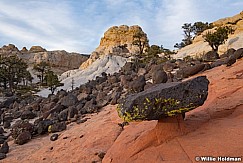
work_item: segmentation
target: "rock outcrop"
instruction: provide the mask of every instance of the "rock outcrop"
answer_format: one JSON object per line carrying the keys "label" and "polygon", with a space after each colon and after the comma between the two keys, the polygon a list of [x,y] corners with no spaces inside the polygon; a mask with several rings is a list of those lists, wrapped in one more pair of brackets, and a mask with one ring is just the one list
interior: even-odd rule
{"label": "rock outcrop", "polygon": [[24,47],[20,50],[14,45],[12,44],[8,44],[10,45],[5,45],[1,48],[0,49],[0,55],[16,55],[20,58],[27,62],[30,66],[36,63],[41,63],[39,62],[44,61],[49,62],[52,67],[53,71],[57,73],[58,74],[60,74],[66,71],[79,68],[80,64],[84,62],[88,59],[88,56],[79,54],[80,53],[69,53],[63,50],[49,51],[48,51],[40,46],[32,46],[30,50],[29,49],[28,51],[26,47]]}
{"label": "rock outcrop", "polygon": [[0,48],[0,55],[17,55],[21,54],[19,50],[15,45],[11,44],[7,45],[4,45],[4,46]]}
{"label": "rock outcrop", "polygon": [[[227,51],[227,50],[231,48],[238,49],[242,47],[243,37],[243,10],[242,12],[232,17],[230,17],[218,20],[218,21],[213,22],[213,25],[217,27],[222,26],[228,25],[232,27],[235,31],[234,34],[230,35],[229,36],[228,40],[222,45],[219,46],[219,48],[218,52],[220,55]],[[182,58],[189,55],[192,56],[197,56],[199,57],[205,54],[209,51],[212,50],[210,46],[209,46],[207,42],[204,42],[203,35],[205,35],[209,30],[213,30],[211,29],[207,30],[205,30],[202,34],[194,38],[193,43],[179,50],[175,57],[178,58]]]}
{"label": "rock outcrop", "polygon": [[55,69],[58,74],[60,74],[66,71],[79,68],[80,64],[84,62],[88,59],[88,56],[82,55],[78,53],[69,53],[63,50],[58,50],[54,51],[50,51],[40,52],[30,53],[30,50],[28,53],[24,53],[21,55],[19,57],[25,60],[29,63],[31,64],[38,63],[42,61],[44,61],[49,62],[54,69]]}
{"label": "rock outcrop", "polygon": [[[110,54],[115,55],[119,55],[124,57],[133,55],[139,53],[139,47],[133,44],[134,40],[134,35],[135,37],[138,33],[142,35],[141,39],[145,41],[146,42],[148,41],[146,33],[143,32],[142,28],[137,25],[131,26],[122,25],[120,26],[114,26],[108,29],[104,34],[104,35],[101,39],[100,44],[96,49],[91,55],[89,59],[80,66],[80,69],[84,69],[86,68],[97,59],[101,56],[104,55]],[[145,44],[144,51],[148,46],[148,44]]]}
{"label": "rock outcrop", "polygon": [[47,50],[40,46],[32,46],[29,51],[29,53],[34,53],[43,52],[47,51]]}
{"label": "rock outcrop", "polygon": [[128,95],[121,104],[117,108],[119,116],[125,121],[142,120],[159,120],[163,118],[168,117],[174,116],[178,114],[184,114],[189,111],[194,109],[199,106],[203,105],[204,101],[207,99],[208,91],[208,87],[209,81],[205,76],[201,76],[194,79],[183,82],[176,82],[164,84],[159,84],[144,91],[136,94]]}

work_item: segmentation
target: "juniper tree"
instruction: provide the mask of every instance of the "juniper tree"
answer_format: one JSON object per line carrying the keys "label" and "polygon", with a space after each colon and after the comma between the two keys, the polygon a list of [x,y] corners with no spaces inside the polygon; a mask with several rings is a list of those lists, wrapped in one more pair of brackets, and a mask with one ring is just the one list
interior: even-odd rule
{"label": "juniper tree", "polygon": [[39,63],[34,65],[33,70],[35,70],[37,72],[37,76],[40,80],[41,84],[45,83],[44,82],[44,78],[46,73],[50,70],[50,66],[49,63],[45,62],[46,61],[42,61]]}
{"label": "juniper tree", "polygon": [[55,74],[54,73],[54,72],[49,70],[46,74],[45,78],[47,83],[47,86],[50,87],[51,94],[55,94],[54,93],[57,87],[62,86],[62,84],[59,80],[57,75]]}
{"label": "juniper tree", "polygon": [[223,27],[219,27],[215,30],[217,31],[212,32],[210,31],[206,33],[207,34],[203,36],[205,42],[209,42],[207,43],[212,47],[210,48],[214,49],[212,50],[217,52],[218,51],[218,47],[222,44],[228,39],[228,35],[233,33],[235,31],[230,27],[227,26]]}
{"label": "juniper tree", "polygon": [[26,80],[31,76],[27,70],[28,66],[23,60],[14,55],[10,56],[8,56],[0,55],[0,83],[3,84],[4,89],[10,88],[8,89],[12,92],[23,80]]}

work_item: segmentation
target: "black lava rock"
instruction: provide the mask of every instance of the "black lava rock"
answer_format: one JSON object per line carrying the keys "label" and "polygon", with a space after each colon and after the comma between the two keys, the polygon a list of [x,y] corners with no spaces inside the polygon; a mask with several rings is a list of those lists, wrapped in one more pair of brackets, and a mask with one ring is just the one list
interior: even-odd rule
{"label": "black lava rock", "polygon": [[6,159],[6,154],[4,153],[0,153],[0,160],[4,159],[5,157]]}
{"label": "black lava rock", "polygon": [[53,141],[57,140],[58,138],[58,134],[53,134],[52,136],[51,134],[50,140]]}
{"label": "black lava rock", "polygon": [[49,126],[48,128],[48,132],[52,133],[57,132],[59,132],[65,130],[66,128],[67,127],[65,122],[57,122],[59,123],[55,123]]}
{"label": "black lava rock", "polygon": [[22,120],[27,119],[32,119],[36,117],[36,114],[29,110],[26,110],[22,112],[21,117]]}
{"label": "black lava rock", "polygon": [[192,110],[197,107],[202,105],[207,98],[208,92],[208,86],[209,82],[206,76],[200,76],[193,79],[182,82],[177,82],[158,84],[142,92],[135,94],[128,95],[123,101],[117,108],[119,116],[125,121],[142,120],[158,120],[165,117],[173,116],[179,114],[183,114],[188,111]]}
{"label": "black lava rock", "polygon": [[31,133],[28,131],[24,131],[22,132],[18,135],[18,136],[15,141],[16,144],[22,145],[26,143],[30,140],[31,140]]}
{"label": "black lava rock", "polygon": [[7,142],[5,141],[1,147],[0,149],[0,153],[5,153],[6,155],[9,151],[9,147]]}

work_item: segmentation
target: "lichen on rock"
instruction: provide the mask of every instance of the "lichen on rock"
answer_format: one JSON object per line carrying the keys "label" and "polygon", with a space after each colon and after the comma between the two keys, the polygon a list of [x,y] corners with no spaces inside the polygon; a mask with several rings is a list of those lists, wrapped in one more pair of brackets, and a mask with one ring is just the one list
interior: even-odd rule
{"label": "lichen on rock", "polygon": [[129,95],[124,99],[122,103],[119,104],[117,108],[118,114],[123,120],[129,122],[129,121],[148,120],[158,120],[162,118],[174,116],[178,114],[183,114],[203,104],[207,97],[208,91],[208,87],[209,81],[205,76],[202,76],[183,82],[168,83],[164,84],[159,84],[144,91],[136,94]]}

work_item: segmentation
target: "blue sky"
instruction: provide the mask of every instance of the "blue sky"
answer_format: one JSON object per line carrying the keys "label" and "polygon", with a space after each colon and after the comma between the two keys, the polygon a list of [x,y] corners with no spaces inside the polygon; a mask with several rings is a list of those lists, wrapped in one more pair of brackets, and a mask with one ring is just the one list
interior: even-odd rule
{"label": "blue sky", "polygon": [[11,43],[16,45],[20,49],[25,45],[28,49],[33,45],[40,45],[48,50],[65,50],[70,52],[91,53],[99,44],[100,39],[108,28],[115,25],[140,25],[147,34],[150,41],[150,45],[154,44],[161,45],[171,49],[176,42],[180,42],[183,36],[181,26],[185,23],[200,21],[207,22],[212,22],[220,18],[232,16],[243,10],[243,0],[40,0],[0,0],[0,46]]}

